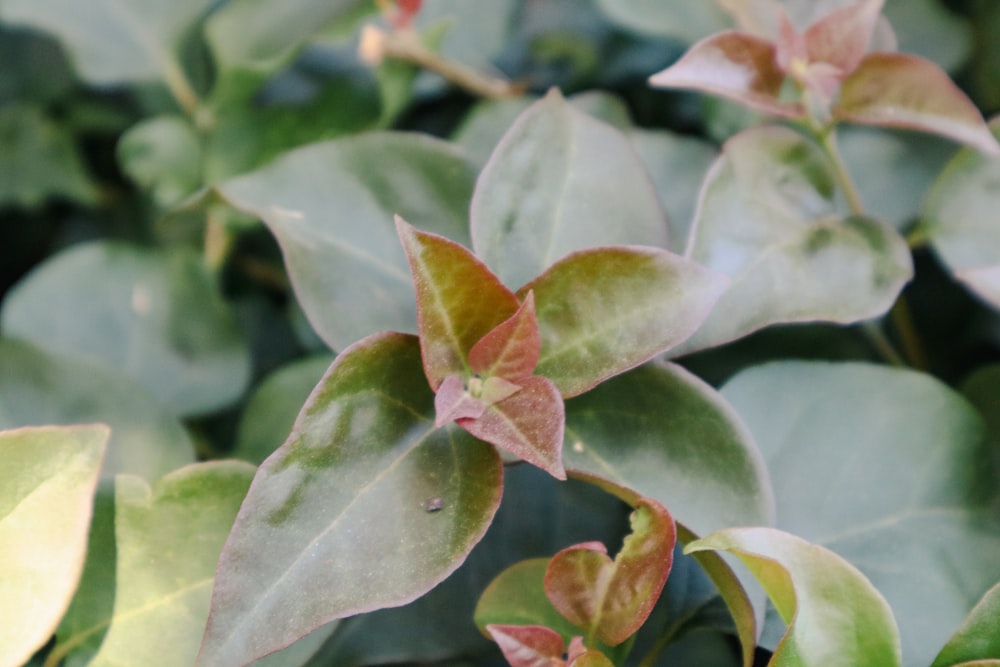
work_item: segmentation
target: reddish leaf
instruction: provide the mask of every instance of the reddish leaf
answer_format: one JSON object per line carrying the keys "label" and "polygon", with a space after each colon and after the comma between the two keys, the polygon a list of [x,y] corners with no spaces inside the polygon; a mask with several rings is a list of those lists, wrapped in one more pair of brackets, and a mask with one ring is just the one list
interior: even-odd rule
{"label": "reddish leaf", "polygon": [[586,543],[565,549],[554,556],[549,565],[545,579],[546,593],[554,606],[569,620],[585,630],[588,636],[596,636],[611,647],[622,643],[644,623],[661,593],[671,567],[676,534],[673,519],[663,506],[650,498],[639,499],[631,518],[632,532],[626,539],[620,552],[613,561],[608,557],[605,547],[599,543]]}
{"label": "reddish leaf", "polygon": [[492,625],[487,625],[487,630],[497,644],[512,667],[550,667],[561,664],[565,648],[563,638],[555,631],[543,626]]}
{"label": "reddish leaf", "polygon": [[515,381],[523,377],[531,376],[538,364],[541,342],[535,310],[534,294],[529,291],[519,310],[507,320],[496,327],[473,346],[469,355],[469,365],[474,372],[483,376],[494,376]]}
{"label": "reddish leaf", "polygon": [[479,419],[458,419],[457,424],[478,438],[516,455],[526,461],[543,469],[559,479],[566,479],[561,455],[564,434],[565,408],[559,391],[551,381],[544,377],[534,376],[519,380],[522,389],[509,397],[488,407]]}
{"label": "reddish leaf", "polygon": [[486,409],[485,402],[469,394],[461,375],[449,375],[440,385],[435,396],[435,426],[439,428],[452,421],[465,418],[478,419]]}
{"label": "reddish leaf", "polygon": [[874,125],[916,129],[941,135],[969,144],[986,153],[1000,154],[1000,147],[990,132],[978,109],[936,64],[916,56],[892,53],[872,53],[865,57],[859,66],[843,83],[834,115],[840,119]]}
{"label": "reddish leaf", "polygon": [[854,70],[864,58],[878,22],[884,0],[863,0],[843,7],[828,14],[810,26],[805,33],[805,42],[810,62],[830,64],[839,70],[841,75],[845,76]]}
{"label": "reddish leaf", "polygon": [[776,61],[775,46],[766,39],[745,33],[730,31],[708,37],[695,44],[678,62],[650,78],[652,86],[694,89],[729,98],[763,112],[790,118],[801,117],[803,113],[802,105],[781,101],[780,95],[785,76]]}
{"label": "reddish leaf", "polygon": [[409,262],[416,292],[418,326],[424,370],[432,389],[436,391],[447,376],[458,373],[468,373],[466,359],[476,343],[518,310],[520,304],[516,296],[502,284],[490,270],[466,248],[441,236],[418,230],[397,216],[396,220],[397,230]]}

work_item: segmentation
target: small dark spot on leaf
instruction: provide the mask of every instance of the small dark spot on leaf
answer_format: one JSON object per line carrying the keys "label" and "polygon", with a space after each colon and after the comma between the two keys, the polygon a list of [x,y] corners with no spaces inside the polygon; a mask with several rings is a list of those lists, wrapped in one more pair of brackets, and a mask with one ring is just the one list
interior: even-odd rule
{"label": "small dark spot on leaf", "polygon": [[438,512],[444,508],[444,501],[442,497],[434,497],[426,500],[423,504],[424,510],[429,513]]}

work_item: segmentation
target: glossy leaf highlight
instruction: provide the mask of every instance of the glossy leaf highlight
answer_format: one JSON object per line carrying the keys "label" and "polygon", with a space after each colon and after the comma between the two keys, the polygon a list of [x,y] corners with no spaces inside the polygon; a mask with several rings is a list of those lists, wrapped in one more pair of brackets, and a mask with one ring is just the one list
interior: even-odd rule
{"label": "glossy leaf highlight", "polygon": [[712,549],[733,553],[743,561],[762,585],[788,627],[788,631],[768,664],[774,667],[810,667],[814,665],[841,665],[855,667],[890,667],[901,665],[899,637],[890,608],[880,594],[860,572],[834,553],[787,533],[769,528],[734,528],[717,532],[688,545],[685,553]]}
{"label": "glossy leaf highlight", "polygon": [[48,641],[70,603],[83,570],[95,490],[110,429],[102,425],[28,428],[0,431],[0,459],[3,463],[0,479],[0,619],[0,666],[19,667]]}
{"label": "glossy leaf highlight", "polygon": [[[494,449],[455,428],[437,429],[433,427],[433,397],[423,376],[418,341],[412,336],[386,333],[367,338],[341,353],[307,402],[285,444],[260,467],[221,556],[210,616],[198,664],[215,667],[239,667],[285,646],[330,621],[363,612],[407,603],[427,592],[458,567],[488,527],[501,497],[502,466]],[[294,605],[296,614],[284,613]]]}

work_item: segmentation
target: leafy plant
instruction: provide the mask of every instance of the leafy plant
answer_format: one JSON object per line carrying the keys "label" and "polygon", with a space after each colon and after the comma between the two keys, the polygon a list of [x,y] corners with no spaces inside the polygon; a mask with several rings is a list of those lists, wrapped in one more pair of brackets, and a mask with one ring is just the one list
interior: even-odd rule
{"label": "leafy plant", "polygon": [[981,56],[959,72],[984,7],[951,16],[932,0],[875,0],[559,3],[336,0],[96,3],[82,24],[64,0],[5,0],[0,7],[0,52],[47,66],[0,75],[0,136],[11,177],[0,191],[4,267],[0,286],[0,667],[407,665],[549,667],[712,665],[961,667],[998,664],[997,586],[1000,579],[1000,328],[1000,240],[995,222],[1000,126],[980,113],[996,100]]}

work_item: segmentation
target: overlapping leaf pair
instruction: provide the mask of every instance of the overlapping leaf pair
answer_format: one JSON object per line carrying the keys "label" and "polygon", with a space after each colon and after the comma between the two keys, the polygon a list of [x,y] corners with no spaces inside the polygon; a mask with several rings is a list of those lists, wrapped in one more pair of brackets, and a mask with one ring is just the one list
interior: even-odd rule
{"label": "overlapping leaf pair", "polygon": [[[408,258],[416,289],[418,326],[424,371],[435,395],[436,427],[453,421],[478,438],[518,456],[563,480],[566,476],[561,457],[565,417],[563,399],[580,394],[608,378],[636,366],[688,337],[708,313],[724,287],[725,280],[689,261],[656,248],[632,246],[602,247],[570,254],[515,293],[501,283],[486,265],[460,244],[415,228],[397,217],[397,229]],[[673,300],[663,297],[683,286],[683,295]]]}
{"label": "overlapping leaf pair", "polygon": [[1000,154],[1000,147],[990,133],[978,109],[935,63],[914,55],[895,53],[895,37],[880,14],[885,0],[861,0],[843,6],[817,18],[802,31],[798,30],[776,2],[730,2],[732,12],[745,29],[714,34],[695,44],[678,62],[649,79],[654,86],[694,89],[726,97],[757,110],[780,117],[806,120],[820,127],[842,120],[880,126],[916,129],[945,136],[993,154]]}

